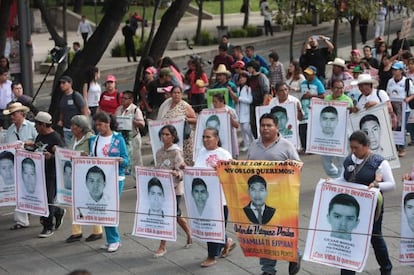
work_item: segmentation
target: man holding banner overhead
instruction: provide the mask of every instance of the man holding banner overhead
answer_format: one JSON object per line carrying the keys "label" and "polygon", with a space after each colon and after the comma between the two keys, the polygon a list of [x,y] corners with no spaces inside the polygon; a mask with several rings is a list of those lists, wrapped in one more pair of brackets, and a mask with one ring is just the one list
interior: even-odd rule
{"label": "man holding banner overhead", "polygon": [[[263,114],[260,119],[260,138],[254,141],[250,146],[247,156],[247,160],[265,160],[278,161],[293,160],[300,161],[300,159],[296,149],[289,141],[280,136],[278,126],[278,119],[274,116],[270,114]],[[263,275],[274,275],[276,272],[276,268],[277,260],[264,258],[260,258],[260,264],[262,267]],[[300,269],[300,263],[301,259],[300,256],[298,262],[289,262],[289,275],[293,275],[298,273]]]}

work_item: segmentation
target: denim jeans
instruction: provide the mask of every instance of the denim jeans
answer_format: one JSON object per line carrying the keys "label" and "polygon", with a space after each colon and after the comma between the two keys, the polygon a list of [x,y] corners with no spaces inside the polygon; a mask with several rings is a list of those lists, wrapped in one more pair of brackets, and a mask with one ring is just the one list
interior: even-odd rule
{"label": "denim jeans", "polygon": [[[105,226],[104,229],[105,231],[107,244],[113,244],[111,243],[121,242],[120,234],[119,231],[118,226],[108,227],[110,226]],[[120,180],[119,183],[119,197],[121,197],[124,185],[124,180]]]}
{"label": "denim jeans", "polygon": [[[261,270],[264,272],[266,272],[272,274],[276,274],[276,268],[277,260],[274,260],[266,258],[261,258],[260,257],[259,262],[261,266]],[[298,257],[299,259],[302,255],[300,251],[298,249]]]}
{"label": "denim jeans", "polygon": [[323,167],[328,177],[333,178],[337,178],[341,176],[343,167],[343,163],[344,159],[343,157],[333,156],[328,156],[322,155],[321,158]]}
{"label": "denim jeans", "polygon": [[[387,246],[383,237],[382,236],[382,222],[384,207],[384,203],[381,210],[381,214],[378,220],[374,221],[371,240],[371,244],[374,250],[375,256],[379,265],[380,265],[380,269],[381,275],[391,275],[392,265],[389,256]],[[355,271],[341,269],[341,275],[351,275],[355,274]]]}
{"label": "denim jeans", "polygon": [[[207,242],[208,257],[213,258],[220,255],[221,254],[221,250],[224,248],[224,244],[221,243]],[[225,206],[223,206],[223,209],[225,221],[225,229],[226,227],[228,215],[228,208],[225,204]],[[227,242],[227,234],[225,237],[225,242]]]}

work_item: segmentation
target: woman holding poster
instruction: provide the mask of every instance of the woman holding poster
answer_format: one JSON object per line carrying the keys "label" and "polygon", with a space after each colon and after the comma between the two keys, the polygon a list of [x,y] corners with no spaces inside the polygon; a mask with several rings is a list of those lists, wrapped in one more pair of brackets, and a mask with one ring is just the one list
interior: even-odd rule
{"label": "woman holding poster", "polygon": [[[111,127],[112,125],[111,117],[106,112],[97,112],[93,118],[98,135],[94,136],[89,139],[90,156],[101,157],[117,157],[119,160],[119,167],[118,171],[119,175],[119,197],[121,194],[123,189],[125,177],[125,169],[128,165],[129,160],[125,141],[121,133],[113,131]],[[103,248],[110,252],[114,252],[118,250],[121,245],[121,239],[117,225],[116,227],[104,227],[106,235],[107,242]]]}
{"label": "woman holding poster", "polygon": [[[178,133],[175,127],[171,125],[164,125],[159,132],[159,137],[163,144],[163,147],[158,150],[156,154],[156,168],[162,169],[171,170],[174,178],[174,187],[176,196],[177,212],[177,222],[185,232],[187,236],[187,242],[185,248],[189,248],[192,243],[190,229],[186,220],[181,215],[180,202],[184,193],[183,172],[180,167],[184,162],[182,151],[177,144],[179,141]],[[166,240],[161,240],[160,245],[154,255],[156,257],[161,257],[167,252],[166,247]]]}
{"label": "woman holding poster", "polygon": [[[373,154],[370,149],[370,140],[366,133],[362,131],[356,131],[349,137],[350,146],[352,154],[346,158],[343,165],[344,167],[343,174],[341,178],[347,182],[362,184],[368,186],[368,188],[379,188],[381,192],[393,190],[395,187],[395,182],[389,163],[381,155]],[[379,262],[381,274],[391,274],[392,264],[390,260],[386,243],[382,235],[383,204],[376,206],[381,208],[379,215],[376,215],[373,226],[371,241],[378,264]],[[341,275],[355,274],[355,271],[345,270],[341,270]]]}
{"label": "woman holding poster", "polygon": [[[213,128],[205,128],[203,132],[203,147],[200,152],[197,156],[194,167],[205,167],[216,168],[218,161],[223,160],[229,160],[233,158],[230,153],[221,147],[219,135],[217,129]],[[206,260],[201,263],[201,267],[208,267],[216,264],[215,256],[227,257],[231,251],[235,248],[236,245],[231,238],[226,237],[226,241],[225,245],[220,243],[207,242],[208,254]],[[228,209],[226,205],[226,202],[222,187],[221,186],[221,191],[223,199],[223,208],[225,220],[225,224],[227,221],[228,213]]]}
{"label": "woman holding poster", "polygon": [[[82,115],[76,115],[71,118],[71,130],[73,135],[71,140],[68,145],[68,149],[81,152],[81,154],[86,155],[89,153],[89,145],[88,141],[93,135],[92,131],[89,126],[89,120],[86,116]],[[82,230],[81,225],[72,223],[72,234],[66,239],[66,243],[70,243],[82,240]],[[102,226],[98,225],[92,225],[92,233],[84,240],[88,242],[95,241],[102,238],[103,234],[102,230]]]}
{"label": "woman holding poster", "polygon": [[[182,87],[177,86],[172,89],[171,93],[171,97],[165,100],[160,107],[158,114],[157,120],[170,119],[181,117],[185,117],[186,123],[195,124],[197,120],[195,112],[191,105],[182,99],[183,95]],[[193,164],[193,141],[194,137],[193,131],[191,131],[191,136],[183,141],[183,147],[184,159],[187,166]]]}

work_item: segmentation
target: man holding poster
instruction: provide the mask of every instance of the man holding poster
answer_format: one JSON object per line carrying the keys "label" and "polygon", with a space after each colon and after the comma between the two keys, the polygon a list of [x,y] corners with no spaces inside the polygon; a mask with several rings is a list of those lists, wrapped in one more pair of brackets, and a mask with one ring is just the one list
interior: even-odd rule
{"label": "man holding poster", "polygon": [[[254,141],[250,146],[247,156],[247,160],[267,160],[278,161],[293,160],[300,161],[300,159],[296,149],[289,141],[280,136],[278,126],[278,119],[274,116],[270,114],[264,114],[260,119],[260,138]],[[264,258],[260,258],[260,263],[262,267],[263,275],[274,275],[276,272],[276,268],[277,260]],[[298,262],[289,262],[289,275],[293,275],[298,273],[300,269],[300,265],[301,257],[299,257]]]}
{"label": "man holding poster", "polygon": [[[370,149],[370,141],[366,133],[362,131],[356,131],[349,137],[350,146],[352,154],[345,159],[344,164],[344,171],[340,180],[356,183],[368,186],[368,188],[378,188],[382,191],[392,191],[395,187],[395,182],[389,163],[382,156],[372,153]],[[380,207],[380,215],[375,218],[372,231],[371,243],[373,247],[377,261],[380,266],[381,275],[391,274],[392,264],[390,260],[386,243],[382,235],[383,203],[376,207]],[[341,274],[355,274],[355,271],[347,270],[341,270]]]}

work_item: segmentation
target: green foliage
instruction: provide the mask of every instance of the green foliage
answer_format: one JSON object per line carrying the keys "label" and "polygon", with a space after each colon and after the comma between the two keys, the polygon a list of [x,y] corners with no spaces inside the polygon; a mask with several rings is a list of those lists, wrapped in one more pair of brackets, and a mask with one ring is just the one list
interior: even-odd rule
{"label": "green foliage", "polygon": [[229,36],[233,38],[253,37],[254,37],[263,35],[263,29],[253,25],[248,25],[245,29],[239,28],[241,29],[234,29],[229,31]]}
{"label": "green foliage", "polygon": [[240,38],[247,37],[247,30],[245,29],[233,29],[235,30],[230,30],[229,32],[229,36],[233,38]]}
{"label": "green foliage", "polygon": [[[243,1],[244,0],[225,0],[224,3],[224,13],[240,13],[240,9],[242,5]],[[220,1],[218,0],[204,0],[203,3],[203,10],[207,12],[215,15],[219,15],[220,13]],[[251,0],[250,1],[251,12],[252,11],[259,11],[259,1]],[[196,1],[194,0],[190,3],[194,6],[197,6]],[[270,2],[268,3],[272,2],[274,1],[268,1]]]}
{"label": "green foliage", "polygon": [[[115,46],[111,49],[111,56],[114,57],[124,57],[126,56],[125,49],[125,44],[120,42],[116,42]],[[139,56],[142,54],[146,41],[146,37],[142,43],[140,42],[140,38],[136,36],[134,38],[134,42],[137,56]]]}
{"label": "green foliage", "polygon": [[[202,46],[215,44],[217,43],[216,39],[214,39],[211,33],[207,30],[203,29],[200,33],[200,37],[198,45],[204,45]],[[194,42],[195,41],[195,37],[193,37]]]}

